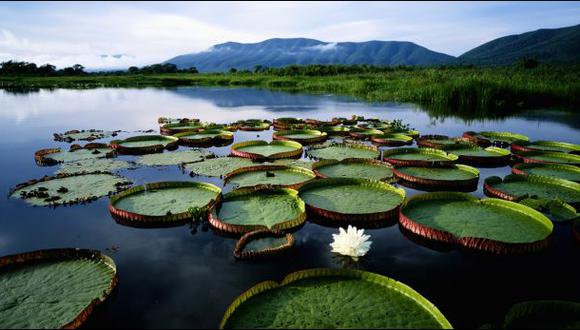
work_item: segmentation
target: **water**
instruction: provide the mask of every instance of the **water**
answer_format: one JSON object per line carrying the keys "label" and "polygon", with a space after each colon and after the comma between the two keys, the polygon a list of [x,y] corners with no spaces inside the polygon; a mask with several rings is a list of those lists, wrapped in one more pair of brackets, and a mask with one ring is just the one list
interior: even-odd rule
{"label": "water", "polygon": [[[369,255],[356,264],[331,255],[329,244],[336,229],[308,223],[296,234],[297,246],[289,256],[262,262],[236,262],[232,255],[236,240],[219,236],[205,226],[158,229],[136,229],[117,224],[107,211],[108,199],[103,198],[91,204],[55,208],[30,207],[23,200],[3,198],[0,202],[0,256],[40,249],[70,247],[98,249],[110,255],[116,261],[120,280],[118,288],[109,301],[96,310],[85,325],[89,327],[217,327],[224,312],[234,298],[256,283],[266,280],[280,280],[290,272],[313,267],[358,268],[386,275],[411,286],[436,305],[455,327],[475,327],[500,320],[510,305],[528,299],[555,299],[580,300],[580,245],[572,239],[570,224],[556,224],[553,244],[543,253],[514,257],[498,257],[484,256],[457,249],[440,249],[421,245],[404,236],[398,226],[369,230],[373,243]],[[54,173],[58,167],[38,167],[33,160],[34,150],[51,147],[68,147],[68,143],[54,142],[51,134],[72,129],[124,130],[120,137],[138,135],[137,130],[158,129],[157,117],[197,117],[203,121],[224,122],[253,118],[295,117],[329,119],[336,116],[349,117],[353,114],[389,119],[402,118],[424,134],[442,134],[457,136],[467,130],[507,130],[528,135],[531,139],[560,140],[580,144],[580,115],[555,111],[530,111],[509,119],[466,122],[459,118],[435,119],[416,106],[407,104],[368,104],[344,97],[282,93],[256,89],[176,88],[172,89],[112,89],[39,91],[27,94],[9,94],[0,90],[0,190],[6,193],[15,184]],[[176,166],[122,170],[120,174],[139,184],[168,180],[200,180],[223,186],[218,178],[190,177]],[[507,168],[481,169],[480,188],[473,194],[483,198],[481,183],[486,176],[507,174],[511,171]],[[236,132],[236,141],[259,138],[271,140],[271,132]],[[229,147],[211,148],[216,154],[226,155]],[[406,188],[408,197],[418,192]],[[120,159],[133,160],[133,156],[121,156]]]}

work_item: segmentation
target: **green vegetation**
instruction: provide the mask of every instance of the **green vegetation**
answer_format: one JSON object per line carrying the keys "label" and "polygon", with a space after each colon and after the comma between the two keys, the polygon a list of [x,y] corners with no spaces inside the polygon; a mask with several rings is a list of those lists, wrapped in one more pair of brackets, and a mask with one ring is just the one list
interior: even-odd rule
{"label": "green vegetation", "polygon": [[150,74],[119,74],[111,75],[91,74],[79,76],[14,76],[0,75],[0,88],[17,92],[29,89],[50,88],[142,87],[194,86],[257,87],[290,92],[329,93],[353,96],[369,101],[413,102],[422,105],[434,116],[459,116],[466,119],[507,116],[522,108],[559,106],[575,109],[580,108],[580,66],[553,66],[543,65],[530,69],[513,66],[508,67],[480,68],[467,66],[422,68],[414,67],[333,66],[312,65],[308,66],[291,66],[284,68],[263,70],[259,72],[239,71],[235,73],[198,74],[182,73]]}

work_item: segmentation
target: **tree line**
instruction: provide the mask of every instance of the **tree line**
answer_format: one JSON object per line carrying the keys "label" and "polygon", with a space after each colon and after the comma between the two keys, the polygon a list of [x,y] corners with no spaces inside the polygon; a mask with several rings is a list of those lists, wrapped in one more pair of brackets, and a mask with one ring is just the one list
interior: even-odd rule
{"label": "tree line", "polygon": [[183,69],[178,69],[176,65],[168,63],[148,65],[141,68],[134,66],[127,69],[129,70],[106,71],[94,72],[90,73],[85,71],[85,67],[79,64],[57,70],[55,65],[47,64],[39,66],[35,63],[12,61],[0,62],[0,75],[20,75],[43,76],[68,76],[91,75],[109,75],[113,74],[117,75],[122,74],[152,74],[175,73],[198,73],[198,70],[194,67]]}

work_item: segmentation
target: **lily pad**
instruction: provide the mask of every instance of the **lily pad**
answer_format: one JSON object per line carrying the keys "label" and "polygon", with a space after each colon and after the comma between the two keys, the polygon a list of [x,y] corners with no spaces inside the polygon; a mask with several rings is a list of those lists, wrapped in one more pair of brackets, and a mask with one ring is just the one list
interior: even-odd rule
{"label": "lily pad", "polygon": [[248,259],[254,259],[264,257],[274,256],[289,250],[294,246],[295,240],[292,234],[279,231],[265,230],[257,230],[244,234],[237,243],[234,252],[234,257],[241,260]]}
{"label": "lily pad", "polygon": [[104,172],[115,172],[122,169],[131,168],[132,166],[129,162],[120,160],[112,159],[88,159],[72,162],[63,163],[59,168],[56,173],[58,174],[63,173],[72,174],[70,173],[91,172],[99,171]]}
{"label": "lily pad", "polygon": [[545,248],[549,244],[553,229],[553,224],[549,219],[539,212],[524,205],[497,199],[479,199],[467,193],[451,192],[435,192],[416,195],[405,201],[402,207],[399,219],[401,226],[414,233],[425,238],[441,242],[455,244],[471,249],[498,254],[504,254],[536,251]]}
{"label": "lily pad", "polygon": [[357,127],[353,128],[349,131],[349,135],[353,138],[358,139],[369,139],[374,135],[382,135],[385,133],[382,131],[377,129],[371,128],[355,128]]}
{"label": "lily pad", "polygon": [[214,129],[204,129],[204,130],[192,132],[184,132],[173,135],[178,138],[180,144],[188,146],[210,146],[213,144],[221,144],[225,142],[232,142],[234,138],[234,134],[229,131]]}
{"label": "lily pad", "polygon": [[442,190],[449,190],[472,191],[476,190],[479,179],[479,171],[475,168],[464,165],[455,165],[452,167],[422,167],[404,166],[395,168],[393,172],[403,185],[406,183],[413,183],[412,188],[422,188]]}
{"label": "lily pad", "polygon": [[314,172],[305,168],[288,166],[272,165],[255,165],[257,166],[246,167],[235,170],[227,174],[224,178],[224,182],[233,184],[239,187],[250,187],[258,185],[266,185],[284,188],[291,188],[295,189],[302,185],[302,184],[315,178],[316,176]]}
{"label": "lily pad", "polygon": [[269,130],[270,126],[271,126],[271,122],[267,120],[251,119],[247,120],[242,120],[237,122],[238,128],[243,131],[260,131]]}
{"label": "lily pad", "polygon": [[190,171],[192,175],[200,175],[214,177],[221,177],[239,168],[251,166],[256,164],[251,160],[246,158],[234,157],[219,157],[217,158],[211,158],[201,161],[184,165],[186,169]]}
{"label": "lily pad", "polygon": [[[207,215],[207,210],[220,199],[221,189],[209,183],[197,182],[158,182],[134,187],[124,191],[112,197],[110,202],[109,209],[114,218],[124,224],[136,226],[146,226],[163,227],[179,225],[190,221],[201,213]],[[197,210],[197,214],[193,214],[191,210]]]}
{"label": "lily pad", "polygon": [[394,148],[396,149],[385,150],[383,154],[383,160],[397,166],[413,166],[432,167],[449,166],[453,165],[458,158],[456,155],[445,153],[447,152],[441,150],[428,148]]}
{"label": "lily pad", "polygon": [[284,118],[280,118],[274,119],[273,124],[275,130],[284,130],[299,129],[304,127],[305,126],[305,122],[303,119],[299,118],[287,117],[282,117]]}
{"label": "lily pad", "polygon": [[409,129],[396,129],[393,128],[389,129],[385,129],[384,132],[390,134],[403,134],[414,138],[419,136],[420,134],[421,133],[417,130]]}
{"label": "lily pad", "polygon": [[303,152],[302,144],[292,141],[273,141],[269,143],[261,140],[253,140],[251,141],[247,141],[234,144],[230,148],[232,155],[239,157],[254,159],[270,159],[272,160],[286,158],[296,158],[301,156]]}
{"label": "lily pad", "polygon": [[117,283],[116,267],[113,260],[97,251],[73,249],[56,249],[30,252],[16,255],[0,257],[0,305],[0,327],[20,329],[37,328],[75,328],[81,325],[89,316],[97,305],[103,302],[110,294]]}
{"label": "lily pad", "polygon": [[506,147],[510,144],[516,141],[529,141],[528,137],[524,135],[510,132],[488,131],[477,132],[469,131],[468,132],[464,132],[463,137],[468,139],[473,142],[481,146],[486,147],[492,145],[497,145],[502,147]]}
{"label": "lily pad", "polygon": [[221,203],[217,204],[210,214],[209,221],[211,225],[219,231],[232,234],[243,234],[248,232],[262,229],[279,230],[283,231],[288,230],[295,229],[303,225],[306,217],[304,202],[299,198],[296,190],[284,188],[273,189],[267,188],[251,187],[253,188],[240,188],[224,195]]}
{"label": "lily pad", "polygon": [[122,190],[131,184],[125,178],[105,172],[80,172],[82,173],[65,174],[61,174],[51,177],[46,176],[39,180],[32,180],[18,185],[12,189],[9,195],[11,197],[24,199],[28,203],[37,206],[53,206],[67,204],[72,204],[91,201],[95,200],[99,198]]}
{"label": "lily pad", "polygon": [[557,141],[546,141],[540,140],[531,142],[529,141],[516,141],[511,144],[511,150],[515,152],[522,152],[538,150],[539,151],[558,152],[573,153],[577,154],[580,153],[580,145],[569,143]]}
{"label": "lily pad", "polygon": [[396,133],[389,133],[376,135],[371,136],[371,141],[378,144],[390,146],[398,146],[411,145],[414,139],[407,135]]}
{"label": "lily pad", "polygon": [[382,275],[358,270],[336,269],[309,269],[290,274],[281,282],[268,281],[257,284],[238,297],[227,309],[219,328],[316,328],[320,329],[337,328],[451,328],[451,325],[435,306],[414,290],[404,284]]}
{"label": "lily pad", "polygon": [[114,157],[114,151],[105,144],[95,143],[90,143],[83,147],[76,145],[72,145],[69,151],[65,151],[59,148],[46,149],[42,149],[35,152],[34,157],[37,164],[41,166],[46,166],[55,165],[61,163],[72,162],[89,159],[106,158]]}
{"label": "lily pad", "polygon": [[294,141],[303,144],[309,144],[322,142],[327,139],[327,133],[316,130],[291,130],[289,131],[280,131],[274,132],[272,136],[274,140],[285,141]]}
{"label": "lily pad", "polygon": [[452,138],[445,135],[423,135],[417,139],[417,145],[420,147],[439,149],[443,148],[444,146],[460,144],[471,144],[473,143],[464,138],[460,138],[454,137]]}
{"label": "lily pad", "polygon": [[204,160],[206,158],[214,155],[210,152],[194,149],[192,150],[183,150],[165,153],[154,154],[144,155],[140,157],[137,161],[138,164],[148,166],[157,166],[180,165],[178,164],[197,162]]}
{"label": "lily pad", "polygon": [[203,124],[199,122],[181,122],[179,123],[175,123],[165,124],[160,127],[160,133],[164,135],[173,135],[179,133],[191,131],[196,131],[205,128]]}
{"label": "lily pad", "polygon": [[516,201],[522,198],[536,196],[547,200],[558,199],[575,207],[580,205],[580,184],[575,182],[553,178],[533,175],[523,176],[510,174],[503,179],[496,176],[489,177],[485,180],[484,187],[485,194],[489,196],[508,200],[512,201]]}
{"label": "lily pad", "polygon": [[152,135],[145,135],[141,136],[137,136],[128,138],[124,140],[114,140],[110,142],[111,147],[121,154],[125,154],[134,155],[139,154],[158,153],[163,151],[164,149],[171,150],[177,149],[178,145],[178,138],[172,136]]}
{"label": "lily pad", "polygon": [[312,147],[306,152],[308,156],[318,159],[326,159],[343,160],[347,158],[353,158],[376,159],[380,157],[380,151],[376,147],[363,145],[364,144],[347,143],[342,144],[329,144]]}
{"label": "lily pad", "polygon": [[339,161],[335,160],[324,160],[314,163],[313,168],[314,172],[321,178],[356,178],[386,181],[391,181],[393,177],[392,165],[378,160],[370,159],[351,158]]}
{"label": "lily pad", "polygon": [[187,123],[199,123],[201,119],[193,118],[173,118],[163,117],[159,117],[158,119],[158,123],[161,124],[168,124]]}
{"label": "lily pad", "polygon": [[70,142],[83,140],[86,141],[93,141],[99,139],[108,138],[116,135],[116,132],[91,129],[92,130],[73,130],[62,133],[57,133],[53,134],[55,141],[64,142]]}
{"label": "lily pad", "polygon": [[580,328],[580,303],[568,301],[557,301],[539,300],[537,301],[528,301],[519,303],[512,306],[507,313],[504,320],[503,327],[505,329],[576,329]]}
{"label": "lily pad", "polygon": [[580,155],[557,152],[533,151],[528,152],[518,152],[513,154],[520,159],[525,163],[547,163],[564,164],[580,166]]}
{"label": "lily pad", "polygon": [[340,126],[336,125],[334,126],[327,126],[319,127],[319,131],[325,132],[330,136],[345,136],[349,135],[350,128],[346,126]]}
{"label": "lily pad", "polygon": [[306,203],[308,211],[324,218],[351,223],[356,222],[362,222],[383,221],[395,219],[398,215],[398,210],[405,197],[405,191],[380,181],[364,179],[342,178],[328,178],[309,182],[303,185],[299,190],[300,196]]}
{"label": "lily pad", "polygon": [[476,145],[455,144],[457,145],[449,145],[442,148],[445,151],[458,156],[458,163],[482,167],[498,167],[507,166],[511,160],[511,153],[507,150],[496,147],[492,147],[482,148]]}
{"label": "lily pad", "polygon": [[300,167],[308,169],[312,169],[312,167],[314,163],[310,161],[298,159],[279,159],[272,162],[267,162],[263,164],[267,164],[280,165],[293,166]]}
{"label": "lily pad", "polygon": [[551,177],[577,182],[580,182],[580,168],[572,165],[558,164],[536,163],[522,163],[515,165],[512,169],[512,173],[519,175],[535,175]]}

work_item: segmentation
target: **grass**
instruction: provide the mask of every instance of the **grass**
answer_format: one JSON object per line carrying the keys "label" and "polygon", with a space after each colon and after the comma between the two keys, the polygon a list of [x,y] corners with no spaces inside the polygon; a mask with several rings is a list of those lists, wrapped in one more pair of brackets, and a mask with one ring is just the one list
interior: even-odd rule
{"label": "grass", "polygon": [[378,73],[315,76],[307,75],[281,75],[245,72],[210,74],[190,74],[186,73],[139,75],[100,75],[45,77],[20,76],[14,77],[0,76],[0,88],[15,92],[43,88],[143,87],[192,86],[256,87],[291,92],[324,93],[353,96],[371,102],[410,102],[419,104],[436,116],[457,116],[470,119],[508,116],[524,108],[561,107],[576,110],[580,108],[580,66],[560,67],[541,66],[533,69],[524,69],[513,67],[489,68],[404,68]]}

